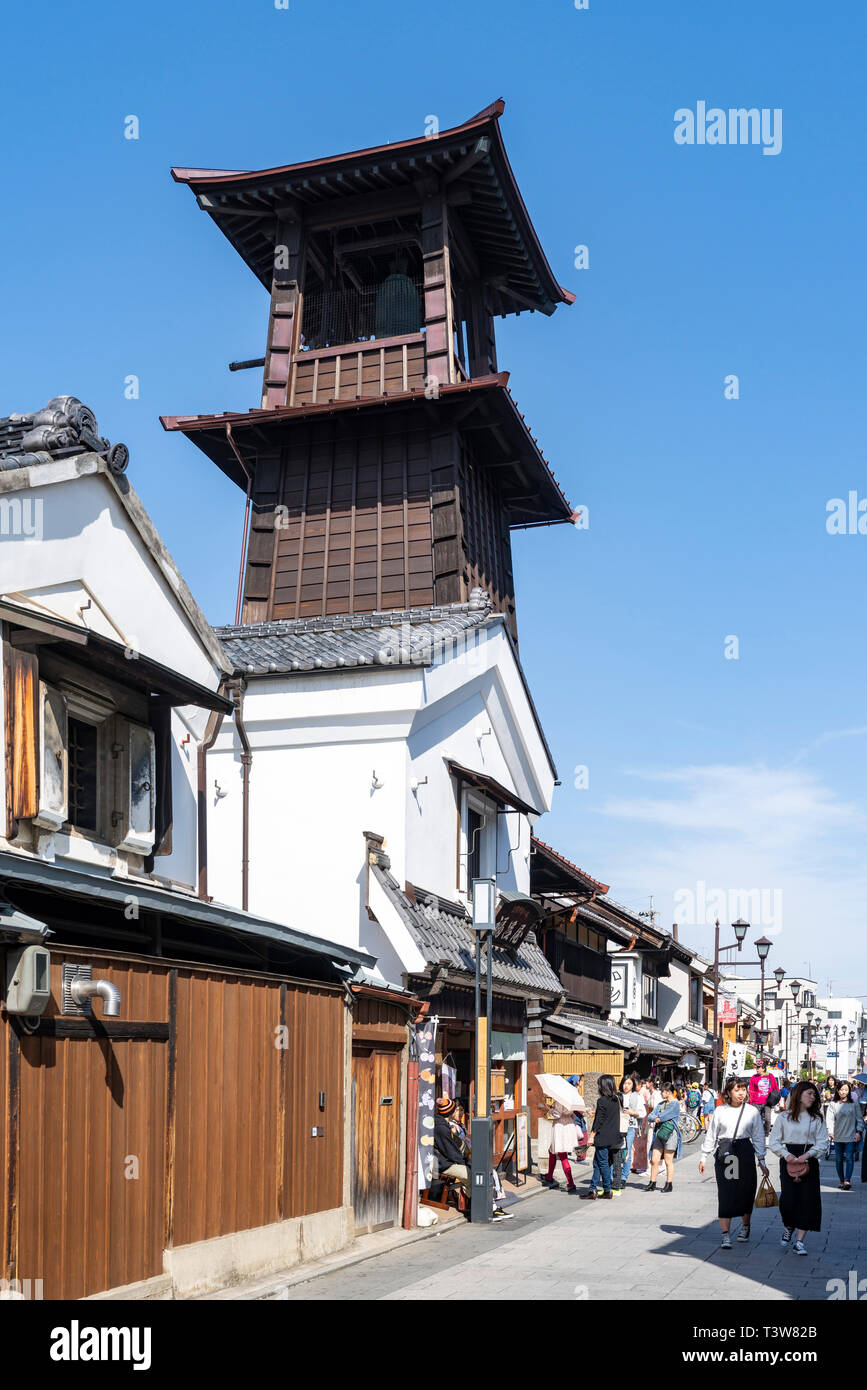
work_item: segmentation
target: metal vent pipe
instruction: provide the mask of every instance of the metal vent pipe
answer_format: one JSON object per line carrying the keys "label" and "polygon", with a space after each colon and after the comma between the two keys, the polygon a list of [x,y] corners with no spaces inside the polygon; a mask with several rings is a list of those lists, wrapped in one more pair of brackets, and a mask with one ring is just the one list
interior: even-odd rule
{"label": "metal vent pipe", "polygon": [[83,1005],[89,1000],[98,996],[103,1000],[103,1017],[116,1017],[120,1015],[121,997],[119,989],[109,981],[104,979],[95,980],[83,978],[77,978],[70,983],[69,990],[71,996],[76,1004]]}

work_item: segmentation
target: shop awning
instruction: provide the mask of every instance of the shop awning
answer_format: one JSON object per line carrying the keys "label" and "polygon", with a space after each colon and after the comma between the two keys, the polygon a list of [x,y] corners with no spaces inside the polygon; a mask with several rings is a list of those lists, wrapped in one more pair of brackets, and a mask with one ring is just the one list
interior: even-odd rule
{"label": "shop awning", "polygon": [[525,1056],[523,1033],[492,1030],[491,1036],[491,1053],[492,1061],[515,1062],[523,1061]]}

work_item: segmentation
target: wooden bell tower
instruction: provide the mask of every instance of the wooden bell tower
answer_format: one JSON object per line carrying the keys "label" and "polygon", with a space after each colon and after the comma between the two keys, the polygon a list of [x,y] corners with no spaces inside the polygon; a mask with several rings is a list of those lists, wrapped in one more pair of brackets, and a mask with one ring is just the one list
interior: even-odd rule
{"label": "wooden bell tower", "polygon": [[247,413],[162,418],[165,428],[181,430],[252,497],[242,617],[244,623],[466,603],[473,587],[483,587],[515,631],[510,529],[571,520],[571,509],[508,390],[508,374],[498,370],[493,318],[529,310],[549,314],[575,297],[557,284],[532,227],[506,156],[498,123],[505,105],[499,101],[462,125],[430,136],[280,168],[250,172],[174,169],[173,177],[187,185],[270,294],[264,358],[247,365],[263,367],[261,404]]}

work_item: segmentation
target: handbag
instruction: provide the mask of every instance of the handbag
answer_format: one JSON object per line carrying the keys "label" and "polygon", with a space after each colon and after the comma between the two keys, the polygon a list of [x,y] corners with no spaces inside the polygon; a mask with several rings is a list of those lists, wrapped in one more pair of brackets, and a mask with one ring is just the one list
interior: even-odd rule
{"label": "handbag", "polygon": [[754,1204],[756,1208],[772,1208],[778,1206],[778,1196],[768,1176],[763,1175],[759,1189]]}
{"label": "handbag", "polygon": [[716,1153],[718,1157],[727,1158],[733,1151],[743,1113],[746,1107],[746,1101],[739,1109],[738,1117],[736,1123],[735,1130],[731,1139],[721,1139],[717,1142]]}

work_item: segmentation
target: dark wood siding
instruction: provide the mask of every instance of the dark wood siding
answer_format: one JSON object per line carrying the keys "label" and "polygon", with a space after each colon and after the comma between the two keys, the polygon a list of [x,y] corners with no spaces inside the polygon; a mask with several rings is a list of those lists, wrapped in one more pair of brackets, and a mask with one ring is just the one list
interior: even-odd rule
{"label": "dark wood siding", "polygon": [[545,934],[544,952],[551,966],[558,974],[564,989],[571,1000],[605,1011],[610,1009],[611,993],[611,957],[569,940],[560,932],[551,930]]}
{"label": "dark wood siding", "polygon": [[[167,1041],[28,1037],[20,1039],[20,1100],[18,1178],[19,1228],[17,1278],[43,1281],[45,1299],[76,1298],[162,1273],[164,1213]],[[97,967],[121,989],[124,1019],[167,1021],[167,971],[125,961]],[[62,962],[81,958],[52,950],[52,995],[45,1017],[56,1017],[60,1012]]]}
{"label": "dark wood siding", "polygon": [[298,354],[295,358],[291,404],[295,406],[366,397],[379,397],[425,387],[424,338],[419,334],[397,340],[363,342]]}
{"label": "dark wood siding", "polygon": [[459,486],[462,518],[463,555],[467,590],[479,587],[489,592],[495,609],[506,615],[515,636],[515,607],[510,538],[505,511],[491,472],[476,462],[470,447],[464,443],[461,448]]}
{"label": "dark wood siding", "polygon": [[[76,1298],[162,1274],[165,1245],[180,1245],[342,1206],[346,1013],[341,993],[328,987],[62,947],[52,948],[51,997],[39,1035],[31,1036],[8,1019],[0,1026],[0,1172],[5,1180],[0,1228],[7,1277],[43,1280],[45,1298]],[[103,1022],[99,1005],[94,1013],[106,1035],[94,1035],[90,1023],[61,1018],[62,962],[87,962],[122,991],[121,1018]],[[20,1053],[20,1100],[7,1082],[10,1060]],[[312,1127],[325,1127],[322,1137],[312,1137]]]}
{"label": "dark wood siding", "polygon": [[506,615],[515,636],[515,608],[510,535],[495,472],[476,459],[470,440],[457,429],[433,430],[428,417],[395,408],[394,414],[361,419],[314,420],[296,425],[290,442],[257,458],[243,621],[316,617],[466,602],[475,586],[489,591],[494,609]]}

